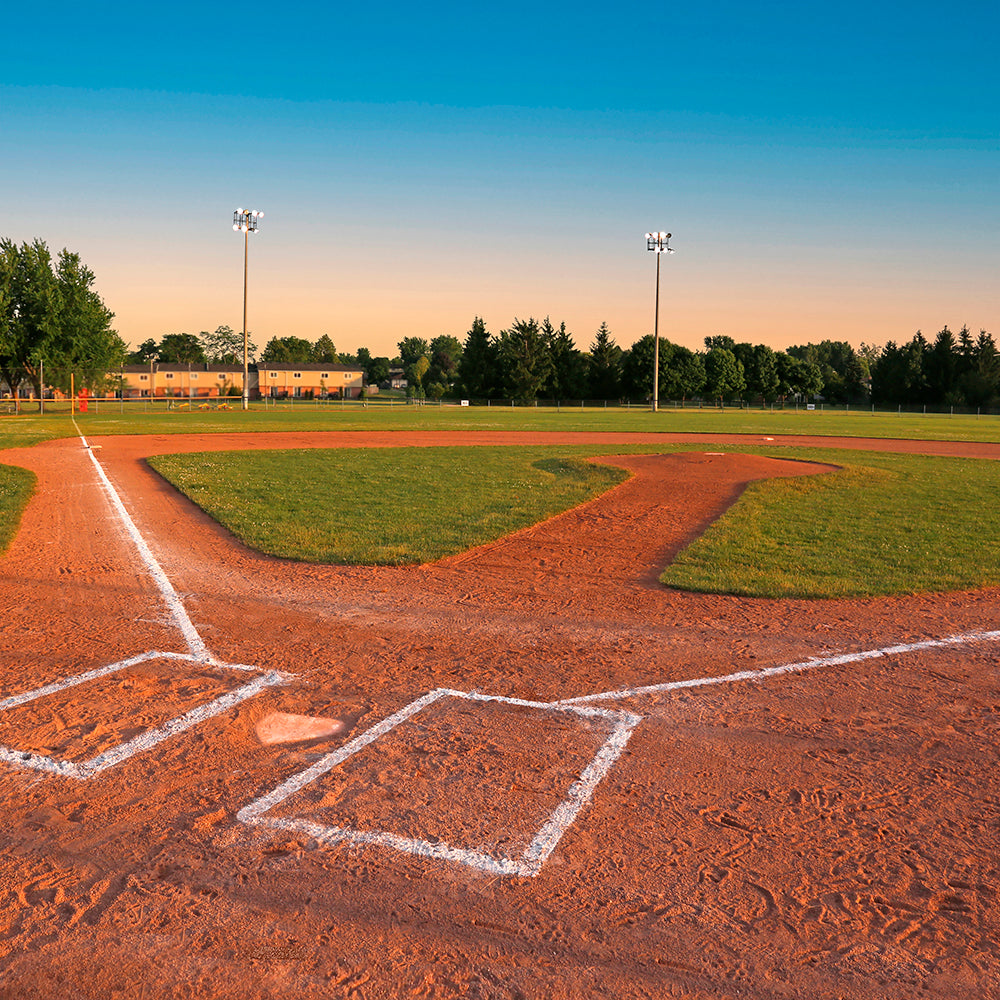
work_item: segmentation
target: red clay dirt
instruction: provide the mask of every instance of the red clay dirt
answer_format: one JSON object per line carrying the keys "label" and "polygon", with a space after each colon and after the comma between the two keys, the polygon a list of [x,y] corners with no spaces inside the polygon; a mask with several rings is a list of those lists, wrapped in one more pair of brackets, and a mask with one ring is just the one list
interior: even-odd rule
{"label": "red clay dirt", "polygon": [[[736,454],[615,455],[615,446],[643,443],[664,451],[667,435],[337,434],[105,437],[96,454],[206,645],[219,661],[288,673],[288,679],[85,780],[27,768],[16,751],[78,762],[160,726],[254,677],[164,656],[3,709],[0,720],[4,845],[0,860],[0,998],[610,998],[1000,998],[999,642],[973,641],[901,652],[794,674],[594,701],[592,707],[642,716],[631,738],[534,877],[498,874],[449,857],[424,858],[387,844],[326,843],[305,829],[280,832],[240,822],[237,812],[366,732],[382,734],[275,806],[270,816],[505,857],[518,853],[564,800],[607,736],[607,720],[510,702],[444,697],[390,729],[384,721],[436,688],[543,703],[998,629],[998,590],[859,601],[770,601],[686,594],[661,587],[660,567],[731,504],[751,479],[823,472],[823,466]],[[597,442],[633,477],[597,500],[507,538],[434,564],[400,569],[299,565],[251,553],[154,474],[141,460],[151,454],[209,449]],[[39,487],[0,571],[0,700],[145,653],[186,654],[189,648],[77,439],[0,455],[39,474]],[[784,442],[1000,458],[1000,445],[792,438]],[[261,738],[282,715],[343,722],[345,731],[325,739],[306,725],[281,743]],[[762,443],[761,437],[712,436],[711,451]]]}

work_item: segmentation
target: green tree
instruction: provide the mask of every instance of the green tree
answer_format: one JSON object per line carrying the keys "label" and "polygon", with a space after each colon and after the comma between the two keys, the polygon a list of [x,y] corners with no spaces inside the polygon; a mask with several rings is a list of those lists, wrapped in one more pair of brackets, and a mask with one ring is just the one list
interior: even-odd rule
{"label": "green tree", "polygon": [[204,363],[206,359],[205,352],[197,335],[185,333],[178,334],[166,334],[162,339],[158,348],[159,360],[164,363],[174,363],[178,364],[193,363]]}
{"label": "green tree", "polygon": [[[641,338],[633,344],[623,358],[622,369],[622,381],[624,394],[631,398],[638,397],[648,399],[652,397],[653,387],[654,337],[650,334]],[[668,373],[675,348],[673,344],[664,338],[659,338],[658,353],[658,378],[660,397],[663,398],[669,387]]]}
{"label": "green tree", "polygon": [[261,360],[265,362],[286,363],[298,363],[303,364],[312,362],[313,346],[307,339],[293,336],[274,337],[265,346]]}
{"label": "green tree", "polygon": [[622,351],[615,343],[605,321],[601,323],[590,349],[588,372],[590,397],[596,399],[616,399],[621,395]]}
{"label": "green tree", "polygon": [[[210,363],[219,364],[242,364],[243,358],[243,338],[242,331],[234,331],[229,325],[221,325],[213,332],[202,332],[199,337],[206,358]],[[255,361],[258,349],[248,331],[247,342],[247,356],[250,361]]]}
{"label": "green tree", "polygon": [[107,373],[124,363],[127,347],[111,326],[113,315],[93,289],[94,275],[81,261],[80,256],[65,249],[61,251],[54,266],[46,244],[39,240],[18,245],[7,238],[0,242],[0,374],[13,390],[26,377],[40,394],[39,361],[45,362],[46,382],[68,388],[70,371],[77,371],[77,384],[94,385],[101,383]]}
{"label": "green tree", "polygon": [[473,398],[489,398],[499,390],[498,351],[496,343],[487,330],[484,321],[476,316],[467,334],[458,368],[458,376],[464,393]]}
{"label": "green tree", "polygon": [[126,363],[131,364],[147,364],[151,361],[157,360],[159,356],[157,342],[151,338],[140,344],[134,351],[130,352],[126,358]]}
{"label": "green tree", "polygon": [[762,345],[739,344],[736,356],[744,366],[747,394],[753,396],[759,396],[765,401],[771,401],[776,398],[779,382],[776,353],[769,346]]}
{"label": "green tree", "polygon": [[432,340],[429,345],[430,359],[430,366],[426,379],[428,384],[436,382],[442,384],[445,388],[445,394],[457,378],[463,350],[461,342],[456,337],[448,335],[440,335]]}
{"label": "green tree", "polygon": [[736,358],[733,351],[724,347],[715,347],[708,350],[705,356],[706,389],[712,396],[720,401],[728,397],[732,397],[742,392],[746,386],[743,364]]}
{"label": "green tree", "polygon": [[680,345],[671,345],[672,349],[667,366],[665,375],[660,375],[661,397],[684,400],[696,395],[704,388],[706,377],[704,361],[702,355]]}
{"label": "green tree", "polygon": [[533,317],[523,321],[515,319],[510,329],[501,332],[498,344],[498,358],[504,392],[512,398],[526,400],[538,398],[550,375],[551,365],[549,345],[538,322]]}
{"label": "green tree", "polygon": [[318,363],[337,364],[341,363],[341,357],[337,352],[334,343],[328,335],[324,334],[313,344],[311,361]]}
{"label": "green tree", "polygon": [[581,399],[586,393],[586,358],[576,347],[563,321],[557,331],[552,325],[547,316],[542,326],[543,335],[548,343],[550,360],[550,372],[543,391],[553,399]]}
{"label": "green tree", "polygon": [[380,356],[371,359],[367,369],[367,378],[369,383],[377,385],[388,380],[390,375],[390,363],[388,357]]}

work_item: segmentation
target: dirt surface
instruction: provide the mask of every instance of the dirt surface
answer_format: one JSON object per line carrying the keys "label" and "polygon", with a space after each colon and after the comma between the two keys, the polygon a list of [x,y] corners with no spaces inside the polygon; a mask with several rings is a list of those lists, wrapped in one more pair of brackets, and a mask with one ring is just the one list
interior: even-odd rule
{"label": "dirt surface", "polygon": [[[731,453],[763,438],[711,436],[704,452],[615,457],[616,445],[668,446],[667,435],[346,434],[119,437],[51,442],[0,457],[37,472],[40,485],[0,571],[0,795],[0,998],[642,998],[1000,998],[1000,753],[1000,635],[913,648],[917,644],[998,629],[998,590],[859,601],[764,601],[673,592],[656,583],[661,566],[725,510],[754,478],[822,473],[824,466]],[[291,564],[248,551],[147,468],[147,455],[210,449],[596,442],[633,477],[599,499],[497,542],[431,565],[402,569]],[[778,438],[783,443],[1000,458],[1000,445]],[[121,745],[138,749],[85,778],[39,763],[47,758],[80,766]],[[835,655],[842,660],[804,671],[711,684],[707,680]],[[109,500],[91,455],[98,458],[149,550],[144,557]],[[511,860],[544,855],[535,875],[511,872]],[[892,647],[896,651],[861,660],[849,654]],[[72,687],[65,680],[111,668]]]}

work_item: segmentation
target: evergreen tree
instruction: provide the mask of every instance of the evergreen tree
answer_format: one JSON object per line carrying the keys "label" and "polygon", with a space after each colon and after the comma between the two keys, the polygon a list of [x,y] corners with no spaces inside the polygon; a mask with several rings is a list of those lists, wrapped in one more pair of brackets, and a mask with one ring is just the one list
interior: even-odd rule
{"label": "evergreen tree", "polygon": [[622,351],[615,343],[607,326],[603,321],[597,332],[594,343],[591,345],[589,359],[589,396],[594,399],[615,399],[621,396],[621,377]]}
{"label": "evergreen tree", "polygon": [[515,318],[511,327],[501,332],[498,343],[498,360],[504,394],[514,399],[537,399],[551,374],[550,346],[539,323],[533,317],[523,321]]}
{"label": "evergreen tree", "polygon": [[553,330],[547,317],[542,329],[549,344],[551,370],[546,384],[544,388],[545,394],[556,400],[567,399],[582,399],[586,393],[586,363],[584,355],[576,348],[571,335],[567,332],[565,322],[561,323],[558,330]]}
{"label": "evergreen tree", "polygon": [[331,338],[327,334],[323,334],[315,343],[312,348],[311,355],[311,360],[316,363],[337,364],[341,364],[341,359]]}
{"label": "evergreen tree", "polygon": [[496,344],[486,328],[483,320],[476,316],[466,337],[458,367],[458,374],[464,394],[471,398],[480,399],[489,398],[499,391],[498,353]]}

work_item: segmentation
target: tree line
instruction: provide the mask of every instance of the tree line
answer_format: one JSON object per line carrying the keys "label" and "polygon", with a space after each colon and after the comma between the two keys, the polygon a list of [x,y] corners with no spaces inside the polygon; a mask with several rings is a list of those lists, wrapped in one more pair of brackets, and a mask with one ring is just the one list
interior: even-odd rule
{"label": "tree line", "polygon": [[[909,342],[856,349],[846,342],[826,340],[778,351],[721,335],[708,336],[699,352],[660,337],[658,379],[660,400],[768,401],[820,398],[835,403],[871,402],[878,406],[917,405],[994,409],[1000,407],[1000,355],[992,335],[981,329],[975,337],[965,325],[956,335],[946,326],[930,341],[919,330]],[[563,322],[518,318],[494,336],[477,316],[462,340],[452,335],[401,339],[396,357],[375,356],[362,346],[354,354],[339,352],[328,334],[313,342],[296,336],[272,337],[260,355],[260,361],[358,365],[370,384],[386,383],[392,368],[402,368],[410,396],[531,399],[651,399],[653,388],[654,337],[645,335],[626,348],[617,346],[606,323],[600,325],[588,350],[580,350]],[[28,380],[39,393],[43,372],[46,384],[68,389],[69,373],[75,370],[95,384],[125,363],[242,363],[243,335],[226,325],[199,334],[168,333],[158,342],[150,338],[132,352],[111,325],[114,316],[93,289],[94,275],[76,254],[64,249],[54,258],[42,240],[18,244],[0,239],[0,378],[11,389]],[[250,338],[249,356],[256,361],[258,350]]]}

